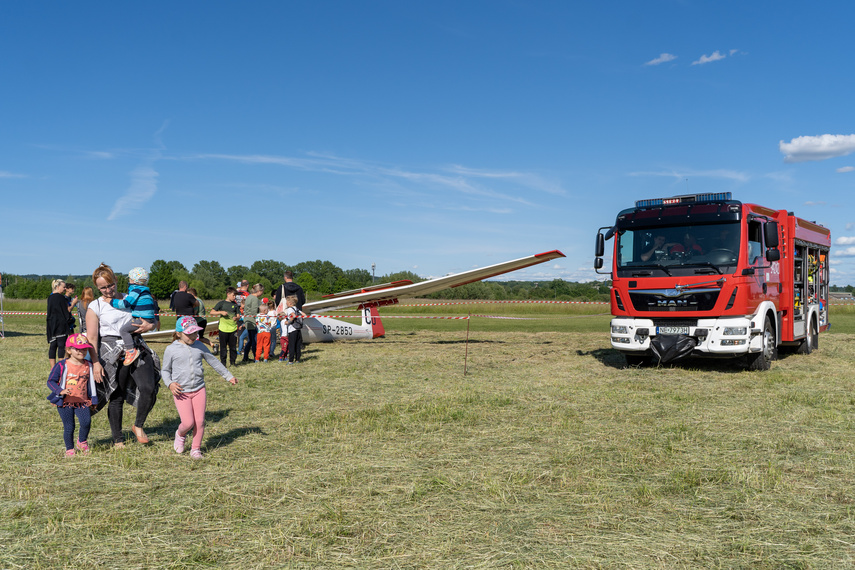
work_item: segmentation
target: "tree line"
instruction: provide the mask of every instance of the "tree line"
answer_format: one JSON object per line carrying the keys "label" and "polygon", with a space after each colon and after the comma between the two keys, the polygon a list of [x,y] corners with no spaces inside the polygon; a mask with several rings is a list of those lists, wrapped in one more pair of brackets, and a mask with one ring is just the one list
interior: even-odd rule
{"label": "tree line", "polygon": [[[225,268],[217,261],[200,260],[189,270],[179,261],[155,260],[149,269],[149,286],[155,298],[165,300],[177,289],[179,281],[186,281],[202,299],[223,299],[227,288],[245,279],[252,285],[259,282],[267,292],[273,292],[282,282],[282,276],[286,270],[292,271],[296,282],[305,290],[309,298],[318,298],[323,295],[365,287],[375,282],[370,272],[364,269],[343,270],[329,261],[305,261],[292,266],[273,260],[259,260],[248,266],[238,265]],[[542,282],[510,281],[506,282],[481,281],[427,295],[426,298],[438,299],[491,300],[608,300],[609,282],[574,283],[556,279]],[[94,287],[91,275],[17,275],[3,274],[3,293],[9,298],[33,299],[46,298],[51,292],[51,281],[57,277],[76,284],[78,296],[84,287]],[[424,280],[413,272],[404,271],[376,277],[376,284],[409,279],[414,283]],[[118,291],[126,291],[128,284],[127,275],[117,273]]]}

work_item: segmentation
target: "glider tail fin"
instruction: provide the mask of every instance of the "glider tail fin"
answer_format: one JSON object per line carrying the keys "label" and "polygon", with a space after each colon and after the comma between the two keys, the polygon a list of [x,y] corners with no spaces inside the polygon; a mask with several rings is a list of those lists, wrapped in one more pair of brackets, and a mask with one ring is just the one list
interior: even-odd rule
{"label": "glider tail fin", "polygon": [[372,334],[372,338],[385,337],[385,330],[378,311],[378,305],[375,303],[361,305],[362,313],[362,322],[363,326],[371,326]]}

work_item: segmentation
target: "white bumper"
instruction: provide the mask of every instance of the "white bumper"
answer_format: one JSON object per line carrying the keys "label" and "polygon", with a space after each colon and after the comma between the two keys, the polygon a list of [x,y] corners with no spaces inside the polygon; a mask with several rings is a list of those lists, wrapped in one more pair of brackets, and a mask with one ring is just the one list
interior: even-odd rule
{"label": "white bumper", "polygon": [[729,317],[721,318],[697,319],[697,326],[690,326],[680,330],[673,329],[669,331],[658,330],[651,319],[633,318],[614,318],[611,322],[611,346],[621,352],[635,352],[642,353],[650,350],[650,338],[662,334],[684,334],[698,340],[694,351],[714,355],[741,355],[751,352],[760,352],[762,348],[762,325],[751,328],[756,319],[749,317]]}

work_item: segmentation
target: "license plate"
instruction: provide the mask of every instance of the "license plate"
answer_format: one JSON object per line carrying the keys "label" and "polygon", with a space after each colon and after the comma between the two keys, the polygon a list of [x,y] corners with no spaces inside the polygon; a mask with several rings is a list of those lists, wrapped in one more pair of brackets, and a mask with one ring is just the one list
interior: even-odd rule
{"label": "license plate", "polygon": [[662,335],[689,335],[689,326],[662,326],[657,328],[657,334]]}

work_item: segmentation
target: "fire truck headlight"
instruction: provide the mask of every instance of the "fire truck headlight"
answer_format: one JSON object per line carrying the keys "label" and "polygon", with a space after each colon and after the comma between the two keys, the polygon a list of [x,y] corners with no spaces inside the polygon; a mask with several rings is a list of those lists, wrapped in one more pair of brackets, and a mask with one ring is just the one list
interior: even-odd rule
{"label": "fire truck headlight", "polygon": [[746,327],[725,327],[723,330],[723,335],[730,336],[746,336],[748,331]]}
{"label": "fire truck headlight", "polygon": [[627,337],[618,337],[612,336],[614,337],[611,337],[613,343],[630,344],[630,339]]}
{"label": "fire truck headlight", "polygon": [[613,325],[612,324],[611,329],[612,334],[628,334],[628,327],[624,325],[618,326]]}
{"label": "fire truck headlight", "polygon": [[747,339],[723,339],[720,344],[723,346],[736,346],[743,345],[747,343]]}

